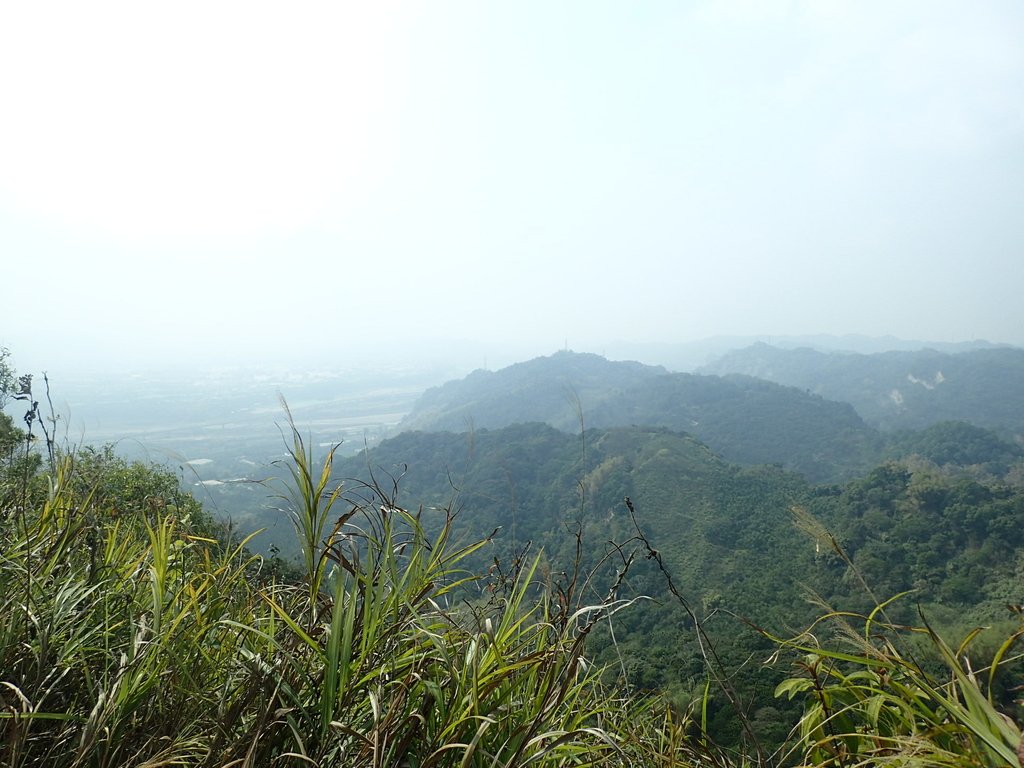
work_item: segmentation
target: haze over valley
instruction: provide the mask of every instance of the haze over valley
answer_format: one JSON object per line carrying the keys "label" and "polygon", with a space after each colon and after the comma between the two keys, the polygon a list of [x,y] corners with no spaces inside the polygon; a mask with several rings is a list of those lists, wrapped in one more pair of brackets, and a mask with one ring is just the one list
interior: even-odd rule
{"label": "haze over valley", "polygon": [[[945,345],[891,340],[818,337],[780,340],[785,347],[727,337],[664,349],[668,361],[700,357],[704,364],[691,372],[636,362],[615,362],[595,354],[564,351],[494,370],[476,369],[461,379],[458,363],[380,363],[362,370],[224,368],[206,371],[115,374],[51,382],[59,433],[73,444],[111,445],[123,457],[167,465],[213,512],[248,533],[262,527],[271,531],[252,540],[257,552],[273,546],[289,550],[290,528],[265,481],[282,473],[274,463],[287,455],[287,418],[284,403],[318,456],[336,445],[338,456],[355,456],[352,470],[374,466],[374,449],[382,441],[412,431],[472,432],[540,421],[572,435],[584,429],[631,426],[662,427],[693,435],[726,460],[748,465],[773,464],[792,470],[814,483],[853,479],[893,455],[892,442],[899,429],[925,429],[941,422],[965,422],[990,431],[1010,449],[1024,442],[1024,350],[981,342]],[[896,349],[863,354],[848,347]],[[716,358],[708,349],[726,350]]]}

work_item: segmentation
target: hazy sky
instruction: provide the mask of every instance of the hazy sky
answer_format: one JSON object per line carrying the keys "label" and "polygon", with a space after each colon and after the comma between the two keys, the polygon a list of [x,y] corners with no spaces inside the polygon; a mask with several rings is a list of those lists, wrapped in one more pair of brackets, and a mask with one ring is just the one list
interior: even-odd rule
{"label": "hazy sky", "polygon": [[5,3],[0,11],[0,340],[21,364],[118,355],[185,361],[211,355],[336,354],[335,349],[441,338],[522,342],[543,355],[564,345],[589,350],[612,340],[683,341],[719,334],[862,333],[954,341],[975,338],[1024,343],[1024,3],[1006,2],[588,2],[259,3]]}

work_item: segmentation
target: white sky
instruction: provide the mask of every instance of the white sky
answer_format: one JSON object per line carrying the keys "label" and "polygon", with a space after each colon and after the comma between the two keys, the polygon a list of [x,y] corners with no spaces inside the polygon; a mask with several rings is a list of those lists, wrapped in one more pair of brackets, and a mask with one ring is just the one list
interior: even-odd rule
{"label": "white sky", "polygon": [[224,3],[4,3],[0,12],[0,337],[19,365],[94,358],[188,360],[212,355],[325,355],[362,345],[451,338],[526,345],[543,355],[564,345],[588,349],[614,340],[683,341],[719,334],[860,333],[955,341],[975,338],[1024,343],[1024,3],[1006,2],[620,2]]}

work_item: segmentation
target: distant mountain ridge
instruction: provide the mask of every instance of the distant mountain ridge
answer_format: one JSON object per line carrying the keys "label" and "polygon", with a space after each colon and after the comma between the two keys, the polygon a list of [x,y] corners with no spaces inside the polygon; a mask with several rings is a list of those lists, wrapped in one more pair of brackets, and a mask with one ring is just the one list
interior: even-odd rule
{"label": "distant mountain ridge", "polygon": [[604,355],[617,359],[630,359],[661,364],[674,371],[697,372],[704,366],[712,364],[723,355],[760,343],[766,343],[781,349],[808,348],[823,352],[873,354],[891,351],[915,351],[931,349],[952,354],[979,349],[1012,348],[1012,345],[995,343],[984,340],[957,342],[941,342],[904,339],[892,336],[869,336],[861,334],[845,334],[763,335],[721,335],[688,342],[656,342],[640,343],[619,341],[604,345]]}
{"label": "distant mountain ridge", "polygon": [[828,399],[850,403],[870,426],[885,430],[919,429],[944,421],[963,421],[1016,438],[1024,433],[1024,350],[1010,347],[978,349],[955,353],[934,350],[894,351],[868,355],[820,352],[809,348],[784,349],[761,343],[728,354],[699,370],[703,373],[715,375],[741,374],[807,390]]}
{"label": "distant mountain ridge", "polygon": [[503,427],[517,423],[540,422],[565,431],[578,432],[581,426],[617,427],[634,425],[667,428],[692,434],[728,460],[746,464],[778,464],[806,475],[811,481],[840,480],[868,467],[878,452],[878,438],[849,405],[831,401],[797,389],[747,377],[726,377],[668,372],[663,368],[632,362],[611,362],[597,355],[561,352],[491,372],[480,371],[426,392],[400,426],[401,430],[454,431]]}
{"label": "distant mountain ridge", "polygon": [[579,408],[586,413],[595,406],[647,378],[667,374],[666,368],[629,361],[610,361],[596,354],[561,351],[552,355],[514,364],[498,371],[477,370],[464,377],[427,390],[400,424],[400,429],[461,432],[471,428],[495,428],[523,422],[543,422],[560,429],[579,429]]}

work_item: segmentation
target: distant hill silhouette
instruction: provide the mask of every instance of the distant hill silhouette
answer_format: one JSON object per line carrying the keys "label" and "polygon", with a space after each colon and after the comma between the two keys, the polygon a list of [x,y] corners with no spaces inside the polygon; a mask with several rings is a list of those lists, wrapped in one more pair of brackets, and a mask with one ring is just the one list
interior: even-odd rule
{"label": "distant hill silhouette", "polygon": [[459,380],[454,380],[426,391],[400,425],[402,430],[463,431],[472,428],[491,428],[532,421],[547,423],[559,429],[578,430],[580,408],[585,414],[602,402],[645,379],[667,373],[664,368],[633,362],[613,362],[595,354],[562,351],[547,357],[541,357],[512,365],[495,372],[478,370]]}
{"label": "distant hill silhouette", "polygon": [[501,427],[524,422],[542,422],[561,430],[579,432],[581,425],[606,427],[637,425],[668,428],[693,434],[726,459],[747,464],[776,464],[803,473],[812,481],[838,480],[868,468],[878,453],[880,440],[849,405],[830,401],[804,391],[748,377],[668,373],[662,368],[631,362],[611,362],[597,355],[562,352],[490,372],[480,371],[426,392],[400,426],[406,430],[449,431]]}
{"label": "distant hill silhouette", "polygon": [[930,349],[951,353],[1010,346],[981,340],[961,342],[940,342],[902,339],[893,336],[835,335],[822,334],[789,336],[785,335],[762,336],[716,336],[694,341],[676,343],[664,342],[633,343],[621,341],[604,345],[604,354],[617,359],[634,359],[644,362],[655,362],[677,372],[697,372],[704,366],[712,363],[726,353],[745,348],[761,341],[783,349],[809,348],[824,352],[833,352],[872,354],[896,350],[907,351]]}
{"label": "distant hill silhouette", "polygon": [[885,430],[922,428],[944,421],[963,421],[996,431],[1005,436],[1014,437],[1024,434],[1024,350],[1015,348],[980,349],[953,354],[931,350],[869,354],[825,353],[810,349],[781,349],[765,344],[756,344],[745,349],[729,353],[700,371],[710,375],[742,374],[807,390],[828,399],[850,403],[869,425]]}

